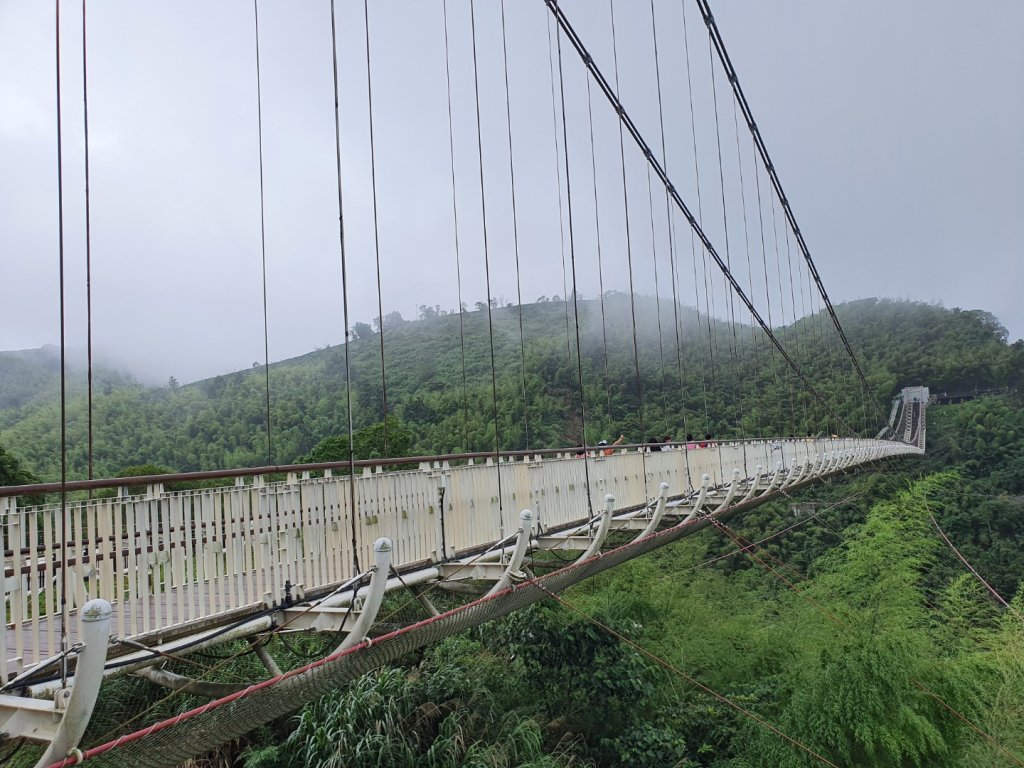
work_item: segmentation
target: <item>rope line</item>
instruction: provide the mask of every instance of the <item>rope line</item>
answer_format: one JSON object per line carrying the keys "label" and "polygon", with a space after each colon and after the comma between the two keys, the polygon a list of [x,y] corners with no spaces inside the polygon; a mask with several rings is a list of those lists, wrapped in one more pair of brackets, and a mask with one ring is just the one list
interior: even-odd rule
{"label": "rope line", "polygon": [[854,366],[864,388],[871,394],[876,406],[881,407],[871,390],[855,354],[852,349],[841,325],[797,223],[791,207],[782,187],[781,182],[768,154],[767,149],[740,84],[707,0],[696,0],[722,64],[756,145],[802,253],[844,346],[847,354]]}
{"label": "rope line", "polygon": [[[798,375],[812,395],[822,403],[828,411],[833,411],[832,407],[825,399],[785,349],[763,319],[732,274],[689,208],[682,199],[674,185],[613,89],[599,69],[579,36],[556,0],[544,0],[556,21],[564,31],[618,116],[621,124],[630,134],[639,149],[669,192],[676,206],[685,217],[693,230],[728,281],[737,297],[746,305],[785,360]],[[836,420],[845,425],[845,421],[836,414]]]}
{"label": "rope line", "polygon": [[574,226],[571,187],[571,178],[567,140],[568,136],[566,127],[567,121],[565,105],[562,48],[561,42],[562,34],[556,30],[557,53],[559,76],[561,113],[563,140],[563,159],[565,166],[566,194],[568,214],[569,249],[573,294],[573,303],[577,365],[577,374],[580,399],[580,408],[585,482],[588,518],[593,519],[594,515],[591,490],[590,473],[590,458],[586,449],[588,443],[587,436],[586,401],[582,369],[583,365],[580,335]]}
{"label": "rope line", "polygon": [[60,0],[55,0],[55,30],[56,130],[58,217],[58,243],[60,350],[60,433],[61,455],[60,461],[61,503],[60,547],[61,565],[60,600],[60,639],[63,656],[61,670],[63,687],[67,687],[67,654],[69,650],[67,597],[68,571],[67,538],[70,518],[67,503],[67,418],[66,333],[64,219],[61,81],[60,33]]}
{"label": "rope line", "polygon": [[523,319],[518,222],[516,199],[515,169],[508,70],[508,52],[505,11],[505,0],[501,0],[502,60],[503,68],[508,145],[513,241],[515,260],[518,318],[522,375],[523,409],[525,441],[525,447],[529,450],[530,443],[529,420],[529,407],[526,372],[525,337]]}
{"label": "rope line", "polygon": [[262,127],[262,97],[259,40],[258,0],[253,1],[255,48],[255,64],[257,91],[257,115],[259,167],[260,216],[262,283],[262,300],[264,341],[266,417],[267,457],[268,464],[273,464],[270,381],[267,282],[264,180],[263,136]]}
{"label": "rope line", "polygon": [[565,253],[565,233],[561,175],[559,156],[558,125],[558,107],[556,102],[555,79],[555,55],[551,20],[548,19],[548,43],[552,113],[552,121],[554,141],[554,157],[556,172],[560,241],[560,249],[565,317],[566,341],[567,360],[571,366],[571,357],[570,334],[567,291]]}
{"label": "rope line", "polygon": [[347,258],[345,238],[341,149],[336,17],[335,0],[331,0],[331,32],[336,164],[338,203],[339,243],[342,283],[343,322],[345,331],[344,358],[345,365],[348,447],[348,468],[351,481],[349,485],[349,502],[351,514],[351,542],[354,571],[360,572],[357,541],[354,440],[354,428],[352,398],[351,343],[347,265]]}
{"label": "rope line", "polygon": [[382,392],[383,454],[388,455],[387,392],[385,346],[385,319],[383,311],[378,206],[374,118],[372,87],[371,52],[370,45],[368,0],[364,0],[364,22],[366,61],[366,74],[371,180],[371,191],[377,290],[377,298],[379,322],[380,369]]}
{"label": "rope line", "polygon": [[[88,73],[86,6],[88,0],[82,0],[82,75],[84,154],[85,218],[85,263],[87,359],[87,444],[88,480],[94,479],[94,383],[92,318],[91,237],[89,123],[88,118]],[[91,490],[88,496],[92,497]]]}
{"label": "rope line", "polygon": [[[676,353],[677,375],[680,399],[680,409],[683,433],[687,433],[687,410],[685,394],[679,310],[678,272],[674,222],[669,195],[665,189],[665,213],[669,255]],[[651,29],[658,101],[659,123],[659,136],[663,158],[667,168],[669,163],[668,158],[662,88],[661,67],[658,43],[655,3],[651,0]],[[689,457],[687,453],[687,475],[690,476]],[[588,93],[590,88],[590,79],[587,77]]]}
{"label": "rope line", "polygon": [[990,585],[952,542],[937,521],[933,515],[928,515],[930,520],[942,539],[948,547],[974,576],[999,603],[1017,618],[1024,622],[1024,617],[1009,603]]}
{"label": "rope line", "polygon": [[[722,147],[722,142],[715,71],[712,61],[711,72],[711,85],[715,126],[716,145],[721,197],[725,260],[727,269],[731,271],[731,257]],[[733,293],[729,291],[723,280],[723,287],[728,303],[728,317],[730,333],[729,342],[730,361],[735,372],[739,370],[737,365],[738,345],[736,326],[735,300]],[[738,376],[732,376],[731,381],[734,399],[737,404],[736,415],[736,430],[740,435],[743,431],[744,409],[742,395],[742,386]],[[719,469],[724,477],[725,471],[720,440],[717,445],[717,452],[719,460]],[[709,58],[712,56],[709,42]]]}
{"label": "rope line", "polygon": [[[637,390],[638,418],[641,434],[638,441],[644,440],[645,419],[644,406],[644,393],[640,373],[639,350],[636,311],[636,295],[634,279],[628,186],[627,179],[623,120],[618,122],[620,164],[623,195],[624,227],[630,299],[631,323],[636,391]],[[619,86],[619,72],[617,39],[615,19],[614,0],[609,0],[609,7],[615,82],[617,91]],[[641,450],[641,460],[643,467],[645,498],[648,497],[648,474],[646,470],[646,451]],[[584,61],[590,67],[593,62]]]}
{"label": "rope line", "polygon": [[545,593],[556,602],[577,614],[605,632],[665,669],[679,676],[697,688],[729,707],[739,712],[786,741],[802,750],[823,764],[835,768],[839,766],[761,717],[707,686],[668,661],[644,648],[634,641],[610,627],[550,590],[534,579],[527,579],[531,584]]}
{"label": "rope line", "polygon": [[463,450],[470,450],[468,429],[469,415],[468,386],[466,363],[465,330],[465,310],[462,293],[459,223],[457,197],[452,99],[451,70],[448,19],[448,0],[444,0],[443,6],[445,64],[447,96],[448,133],[449,143],[453,218],[454,222],[454,246],[459,324],[463,402]]}
{"label": "rope line", "polygon": [[[696,136],[695,117],[689,44],[686,17],[686,3],[681,2],[681,11],[689,110],[697,207],[697,221],[703,224],[703,205],[701,192],[699,159]],[[705,314],[708,332],[708,359],[713,387],[715,375],[714,352],[712,337],[711,311],[707,277],[707,255],[702,245],[701,254],[705,300]],[[692,269],[693,267],[695,306],[697,311],[698,341],[702,328],[700,317],[700,294],[696,258],[696,236],[691,226],[690,235]],[[705,423],[704,433],[711,432],[711,422],[709,408],[707,378],[705,373],[703,344],[699,343],[701,358],[700,372],[703,395]]]}
{"label": "rope line", "polygon": [[[600,212],[596,163],[596,150],[594,134],[591,82],[589,76],[586,80],[587,105],[591,166],[591,171],[593,180],[596,252],[598,272],[599,304],[601,319],[604,372],[604,387],[606,394],[606,417],[610,416],[611,410],[611,398],[609,366],[607,327],[605,308],[602,244],[600,220]],[[584,437],[582,441],[584,446],[588,443]]]}
{"label": "rope line", "polygon": [[475,17],[475,2],[470,1],[470,10],[476,125],[476,130],[478,157],[483,246],[487,307],[488,335],[491,370],[492,412],[495,433],[494,440],[494,453],[497,483],[499,530],[501,536],[505,535],[505,524],[504,520],[500,448],[501,438],[501,430],[498,415],[498,403],[496,371],[490,261],[489,252],[484,166],[477,43],[477,35]]}

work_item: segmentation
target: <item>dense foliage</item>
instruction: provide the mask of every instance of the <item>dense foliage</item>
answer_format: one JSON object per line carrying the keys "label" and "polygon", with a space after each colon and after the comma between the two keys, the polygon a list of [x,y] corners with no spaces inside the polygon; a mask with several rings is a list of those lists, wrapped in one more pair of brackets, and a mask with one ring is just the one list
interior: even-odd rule
{"label": "dense foliage", "polygon": [[[735,537],[757,541],[795,524],[799,527],[743,556],[730,538],[712,529],[582,583],[564,595],[572,610],[555,603],[541,604],[429,649],[405,665],[374,673],[262,734],[242,759],[247,768],[342,765],[423,766],[681,766],[713,768],[798,768],[821,765],[819,757],[841,766],[983,766],[990,768],[1019,765],[1024,747],[1024,592],[1015,597],[1015,612],[1002,610],[949,551],[933,529],[933,516],[1007,598],[1018,592],[1024,572],[1024,558],[1005,563],[1005,549],[989,546],[998,536],[1018,552],[1024,524],[1020,499],[1002,490],[999,480],[1019,458],[1020,444],[988,455],[984,466],[953,458],[965,429],[990,446],[1003,431],[1024,419],[1024,409],[1009,398],[989,397],[961,405],[932,408],[929,430],[936,443],[932,456],[808,491],[791,501],[767,503],[732,524]],[[986,542],[970,548],[971,533],[988,532]]]}
{"label": "dense foliage", "polygon": [[[829,762],[844,766],[1012,767],[1024,759],[1024,414],[1019,395],[1023,352],[987,314],[869,299],[840,307],[845,327],[881,400],[903,385],[926,384],[939,393],[1006,387],[1011,393],[928,410],[928,457],[895,463],[766,504],[731,522],[731,536],[713,529],[618,567],[567,592],[567,607],[550,601],[438,644],[346,687],[258,732],[225,759],[248,768],[315,766],[430,766],[796,768]],[[784,371],[772,372],[770,351],[753,343],[730,355],[731,332],[721,327],[720,350],[697,333],[698,318],[686,318],[681,397],[674,343],[659,350],[657,335],[640,333],[639,376],[632,361],[627,301],[609,297],[602,330],[597,302],[587,302],[582,316],[584,393],[589,435],[677,433],[684,417],[691,431],[817,431],[834,427]],[[463,317],[467,367],[464,387],[458,315],[408,323],[386,318],[389,419],[382,421],[378,336],[362,323],[351,349],[357,375],[354,451],[361,457],[494,446],[493,407],[484,312]],[[181,469],[261,462],[264,455],[262,372],[241,372],[182,387],[154,390],[131,385],[114,387],[97,399],[102,467],[131,476],[165,466]],[[496,310],[500,443],[509,448],[532,443],[574,443],[580,439],[579,374],[565,335],[566,306],[549,302],[524,309],[525,349],[519,347],[517,308]],[[272,367],[276,443],[282,460],[344,461],[349,452],[342,349],[329,349]],[[862,405],[851,377],[813,317],[779,333],[821,391],[849,416]],[[38,472],[53,476],[54,406],[42,398],[0,411],[3,439]],[[1015,610],[999,606],[938,538],[936,522]],[[135,680],[119,680],[133,703],[161,698]],[[126,709],[116,690],[106,701],[108,729]],[[0,449],[0,470],[24,474],[24,464]],[[174,698],[156,712],[165,716],[193,704]],[[526,354],[527,420],[523,420],[521,355]],[[72,433],[82,434],[83,405],[72,406]],[[736,540],[762,541],[747,556],[736,553]],[[77,442],[72,448],[79,470],[84,456]]]}
{"label": "dense foliage", "polygon": [[[742,325],[735,329],[666,302],[611,293],[602,299],[578,302],[582,362],[576,356],[573,302],[547,302],[522,306],[522,344],[519,307],[494,308],[494,395],[487,312],[441,315],[432,311],[416,322],[384,318],[385,378],[381,381],[380,336],[363,323],[350,345],[354,428],[362,431],[384,421],[385,383],[389,425],[376,443],[392,455],[566,446],[625,433],[628,441],[642,442],[655,435],[711,432],[717,436],[861,432],[873,435],[885,414],[864,396],[827,320],[814,315],[777,331],[777,335],[829,406],[816,402],[763,336]],[[179,471],[287,463],[315,455],[320,442],[348,434],[344,347],[331,347],[270,366],[272,455],[267,457],[265,376],[262,368],[235,372],[183,386],[149,388],[107,375],[94,400],[96,475],[111,476],[128,466],[152,463]],[[1024,345],[1007,343],[1006,333],[989,314],[872,299],[839,306],[841,320],[880,402],[887,403],[902,385],[924,384],[939,392],[1019,386],[1024,376]],[[27,368],[0,355],[0,382],[20,382],[0,405],[0,441],[45,479],[57,477],[60,434],[52,365]],[[74,376],[68,415],[70,477],[84,477],[87,461],[86,410],[80,372]],[[355,444],[356,459],[380,455],[369,445]]]}

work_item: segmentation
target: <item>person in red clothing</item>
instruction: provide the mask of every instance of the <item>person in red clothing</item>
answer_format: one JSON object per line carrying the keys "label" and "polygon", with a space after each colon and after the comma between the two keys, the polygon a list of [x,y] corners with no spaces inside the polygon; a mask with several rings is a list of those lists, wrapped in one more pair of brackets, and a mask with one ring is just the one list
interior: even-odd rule
{"label": "person in red clothing", "polygon": [[614,442],[609,445],[607,441],[603,440],[599,441],[598,445],[600,453],[605,456],[610,456],[614,454],[614,446],[621,445],[624,441],[624,435],[621,434]]}

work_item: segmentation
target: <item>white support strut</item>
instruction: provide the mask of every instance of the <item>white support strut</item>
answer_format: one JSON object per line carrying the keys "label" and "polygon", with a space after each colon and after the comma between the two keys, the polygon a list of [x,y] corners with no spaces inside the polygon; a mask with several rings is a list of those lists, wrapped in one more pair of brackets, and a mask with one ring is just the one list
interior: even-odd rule
{"label": "white support strut", "polygon": [[732,469],[732,480],[725,496],[719,504],[711,514],[715,514],[720,511],[728,507],[738,492],[739,488],[741,471],[737,468]]}
{"label": "white support strut", "polygon": [[597,530],[590,545],[578,559],[577,562],[583,562],[599,552],[610,528],[615,501],[615,497],[611,494],[606,494],[604,499],[605,503]]}
{"label": "white support strut", "polygon": [[517,539],[512,554],[502,575],[486,594],[492,595],[508,587],[512,582],[513,574],[519,574],[522,563],[530,544],[533,524],[533,511],[525,508],[520,514],[521,526],[517,533]]}
{"label": "white support strut", "polygon": [[345,650],[358,644],[364,640],[372,624],[376,617],[385,594],[391,564],[392,544],[390,539],[382,537],[374,542],[375,562],[371,569],[370,584],[357,620],[353,627],[336,649],[336,653]]}
{"label": "white support strut", "polygon": [[[669,483],[663,481],[659,485],[659,495],[654,512],[650,520],[644,529],[633,541],[638,541],[650,535],[657,530],[665,511],[668,498]],[[612,504],[615,499],[612,496]]]}
{"label": "white support strut", "polygon": [[759,487],[763,472],[763,467],[759,464],[755,468],[755,472],[754,476],[751,480],[747,490],[743,498],[740,503],[744,503],[750,500],[756,493]]}
{"label": "white support strut", "polygon": [[61,721],[51,742],[36,764],[38,768],[42,768],[65,758],[77,749],[79,742],[86,730],[96,702],[103,676],[110,631],[112,608],[108,601],[101,599],[92,599],[81,608],[81,634],[84,644],[78,655],[73,683]]}

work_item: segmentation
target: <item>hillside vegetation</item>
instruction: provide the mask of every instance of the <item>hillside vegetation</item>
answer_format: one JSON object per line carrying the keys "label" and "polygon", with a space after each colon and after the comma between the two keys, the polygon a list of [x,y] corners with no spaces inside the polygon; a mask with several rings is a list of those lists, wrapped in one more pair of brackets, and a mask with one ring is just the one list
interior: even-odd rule
{"label": "hillside vegetation", "polygon": [[[803,768],[827,763],[868,768],[1008,768],[1024,762],[1024,412],[1021,400],[1022,351],[988,314],[871,300],[840,306],[843,323],[880,401],[909,383],[955,393],[1006,387],[1009,393],[928,410],[928,456],[886,463],[760,506],[721,529],[712,528],[586,581],[560,597],[412,654],[400,664],[380,669],[221,750],[216,764],[241,768],[507,766],[522,768]],[[645,433],[679,432],[680,419],[725,434],[832,429],[828,414],[815,408],[757,340],[743,340],[722,324],[709,345],[692,313],[683,327],[683,395],[673,344],[659,348],[651,301],[643,304],[637,377],[630,324],[606,300],[607,347],[597,303],[586,303],[581,322],[588,435],[640,434],[639,378]],[[97,398],[98,447],[105,472],[152,460],[177,469],[262,461],[263,370],[240,372],[175,388],[147,389],[124,382]],[[466,393],[464,397],[458,315],[385,326],[390,445],[410,453],[488,446],[491,378],[485,312],[465,315]],[[347,446],[343,349],[328,349],[273,366],[274,420],[281,460]],[[565,337],[565,306],[549,303],[523,308],[530,443],[567,444],[579,440],[579,374]],[[124,712],[145,712],[149,723],[202,703],[127,677],[107,684],[85,744],[94,744],[143,725]],[[29,469],[52,477],[56,445],[53,403],[42,399],[0,412],[11,453],[0,453],[0,470],[24,479]],[[816,318],[779,332],[825,397],[855,412],[861,397]],[[518,311],[502,308],[495,348],[503,446],[525,444]],[[351,347],[357,386],[356,452],[383,452],[378,336],[362,331]],[[292,636],[269,645],[283,666],[292,668],[333,648],[333,641]],[[250,680],[266,674],[239,643],[208,660],[225,680]],[[397,591],[384,608],[387,621],[423,619],[416,599]],[[936,524],[1012,608],[1003,608],[944,544]],[[73,435],[81,436],[83,403],[73,403]],[[26,746],[14,765],[30,765],[37,753]],[[443,606],[455,599],[436,590],[430,596]],[[171,669],[195,675],[194,659]],[[84,457],[77,442],[72,448],[78,472]]]}
{"label": "hillside vegetation", "polygon": [[[589,443],[620,433],[639,443],[654,435],[710,432],[719,437],[768,434],[873,433],[880,427],[881,409],[866,400],[826,319],[814,316],[777,330],[777,335],[830,406],[814,401],[764,337],[745,326],[730,326],[650,298],[636,300],[636,354],[630,300],[620,293],[578,303],[582,365],[577,361],[575,316],[571,301],[523,305],[521,345],[518,307],[494,308],[494,334],[489,336],[486,311],[441,315],[429,311],[419,322],[384,317],[384,365],[388,413],[408,429],[410,454],[494,449],[496,408],[498,440],[501,449],[571,446],[583,441],[583,414]],[[237,371],[190,384],[152,388],[104,371],[94,390],[96,476],[112,476],[126,467],[150,464],[181,471],[292,462],[308,454],[322,439],[347,433],[344,346],[331,347],[270,366],[273,451],[267,455],[264,369]],[[839,306],[841,321],[883,408],[902,385],[925,384],[937,392],[1019,386],[1024,376],[1024,347],[1007,343],[1006,331],[987,313],[872,299]],[[51,354],[0,354],[0,443],[44,480],[59,476],[59,409]],[[379,336],[362,322],[350,347],[354,427],[362,429],[384,420]],[[86,407],[81,369],[72,376],[68,411],[69,477],[84,477],[87,464]],[[492,394],[490,341],[493,337],[496,401]],[[357,459],[383,454],[384,441]]]}
{"label": "hillside vegetation", "polygon": [[[931,410],[928,424],[934,447],[928,458],[890,463],[759,506],[717,531],[714,527],[588,580],[554,599],[413,653],[397,664],[375,671],[208,757],[212,764],[242,768],[509,766],[520,768],[807,768],[824,763],[861,768],[1011,768],[1024,760],[1024,499],[1018,494],[1024,443],[1002,438],[1024,428],[1024,407],[1004,395]],[[107,685],[86,743],[96,743],[203,703],[129,677]],[[208,660],[223,680],[256,679],[266,674],[244,644],[235,644]],[[336,641],[292,636],[268,646],[285,667],[294,667],[330,650]],[[382,612],[388,622],[425,618],[415,598],[401,591],[391,594]],[[933,519],[1012,607],[1000,606],[942,542]],[[145,712],[149,720],[124,723],[124,712]],[[447,607],[453,599],[435,588],[430,598]],[[195,675],[195,659],[169,668]],[[742,555],[736,550],[744,542],[759,542]],[[242,654],[224,668],[229,652]],[[32,751],[19,753],[28,767]]]}

